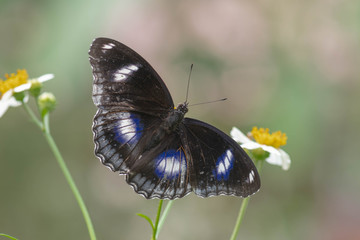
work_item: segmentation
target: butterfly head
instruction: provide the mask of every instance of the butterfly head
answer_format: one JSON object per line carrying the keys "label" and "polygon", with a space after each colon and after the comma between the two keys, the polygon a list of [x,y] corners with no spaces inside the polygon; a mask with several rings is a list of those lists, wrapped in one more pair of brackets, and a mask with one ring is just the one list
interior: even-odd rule
{"label": "butterfly head", "polygon": [[188,112],[188,103],[186,102],[179,104],[176,109],[176,110],[180,112],[184,115]]}

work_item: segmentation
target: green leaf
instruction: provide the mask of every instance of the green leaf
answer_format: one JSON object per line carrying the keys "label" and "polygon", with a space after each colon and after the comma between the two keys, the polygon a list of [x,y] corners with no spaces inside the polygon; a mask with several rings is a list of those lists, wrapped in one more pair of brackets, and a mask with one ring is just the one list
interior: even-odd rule
{"label": "green leaf", "polygon": [[145,219],[149,222],[151,226],[153,231],[154,231],[155,228],[153,223],[151,219],[149,219],[151,218],[143,214],[139,213],[135,214]]}

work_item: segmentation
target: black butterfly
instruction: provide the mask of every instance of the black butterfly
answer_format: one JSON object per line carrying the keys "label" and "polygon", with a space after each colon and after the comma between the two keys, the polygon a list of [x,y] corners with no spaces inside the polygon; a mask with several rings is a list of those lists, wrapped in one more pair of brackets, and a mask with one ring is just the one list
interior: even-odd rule
{"label": "black butterfly", "polygon": [[134,189],[138,193],[147,198],[173,199],[182,197],[193,191],[198,195],[202,197],[217,195],[232,195],[246,197],[256,192],[260,187],[260,179],[257,171],[251,160],[241,147],[227,135],[213,126],[198,120],[184,117],[188,109],[187,101],[175,108],[170,94],[164,82],[147,61],[134,51],[123,44],[111,39],[103,38],[96,38],[89,49],[90,61],[93,72],[93,100],[98,109],[93,121],[93,128],[95,147],[95,153],[102,163],[112,170],[126,175],[126,180]]}

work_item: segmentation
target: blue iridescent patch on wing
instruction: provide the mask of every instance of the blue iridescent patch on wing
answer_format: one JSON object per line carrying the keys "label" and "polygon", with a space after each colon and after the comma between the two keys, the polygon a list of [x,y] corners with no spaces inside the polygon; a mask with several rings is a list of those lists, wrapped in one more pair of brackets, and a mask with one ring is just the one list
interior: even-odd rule
{"label": "blue iridescent patch on wing", "polygon": [[158,177],[163,179],[163,178],[171,180],[172,179],[179,177],[180,174],[185,175],[187,165],[186,162],[186,158],[184,152],[180,150],[169,149],[163,152],[155,158],[155,172]]}
{"label": "blue iridescent patch on wing", "polygon": [[213,173],[215,177],[218,181],[224,180],[228,180],[232,167],[233,169],[234,161],[234,156],[232,152],[228,148],[222,155],[218,157],[216,164],[216,168],[213,171]]}
{"label": "blue iridescent patch on wing", "polygon": [[140,119],[138,115],[133,113],[127,113],[127,117],[126,115],[125,118],[119,120],[114,128],[115,136],[115,140],[122,144],[126,144],[127,143],[131,145],[136,144],[139,140],[141,137],[144,126]]}

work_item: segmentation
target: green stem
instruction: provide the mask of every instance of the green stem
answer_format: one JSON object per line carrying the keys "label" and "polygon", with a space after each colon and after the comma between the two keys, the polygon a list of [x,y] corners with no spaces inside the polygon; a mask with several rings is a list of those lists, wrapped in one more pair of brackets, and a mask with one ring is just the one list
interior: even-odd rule
{"label": "green stem", "polygon": [[28,106],[25,102],[23,105],[30,116],[36,124],[42,131],[61,169],[76,199],[81,210],[86,223],[91,240],[96,240],[96,237],[93,225],[89,214],[85,204],[77,187],[71,175],[61,154],[55,142],[50,133],[49,122],[49,115],[48,113],[44,115],[43,122],[39,121],[36,116]]}
{"label": "green stem", "polygon": [[230,240],[235,240],[237,237],[240,227],[241,224],[245,214],[246,209],[250,199],[250,197],[248,197],[243,199],[239,212],[235,225],[233,232],[230,238]]}
{"label": "green stem", "polygon": [[[45,128],[44,135],[50,147],[53,152],[58,163],[71,189],[78,203],[81,210],[87,226],[91,240],[96,240],[96,236],[95,233],[89,213],[78,189],[73,179],[59,150],[57,147],[55,142],[50,133],[50,132],[46,131],[49,130]],[[46,119],[46,117],[43,118]]]}
{"label": "green stem", "polygon": [[22,104],[24,107],[26,111],[30,116],[31,118],[38,127],[43,131],[43,123],[37,118],[35,114],[30,108],[27,104],[27,103],[23,101],[23,104]]}
{"label": "green stem", "polygon": [[256,160],[255,162],[257,170],[260,176],[262,170],[263,162],[264,164],[265,160]]}
{"label": "green stem", "polygon": [[161,230],[167,216],[174,202],[175,201],[170,200],[167,204],[162,215],[161,216],[160,221],[159,219],[158,229],[156,233],[156,238],[158,238],[159,233]]}
{"label": "green stem", "polygon": [[0,236],[3,236],[13,240],[18,240],[16,238],[6,234],[0,233]]}
{"label": "green stem", "polygon": [[156,240],[157,238],[157,233],[159,224],[160,214],[161,216],[161,211],[163,203],[163,200],[161,199],[160,198],[159,203],[158,210],[156,220],[154,226],[152,238],[152,240]]}
{"label": "green stem", "polygon": [[[230,240],[236,240],[240,227],[240,226],[245,215],[246,210],[249,202],[250,201],[250,197],[248,197],[243,199],[239,212],[232,234],[230,238]],[[264,160],[255,160],[255,162],[259,175],[261,171],[261,170]]]}

